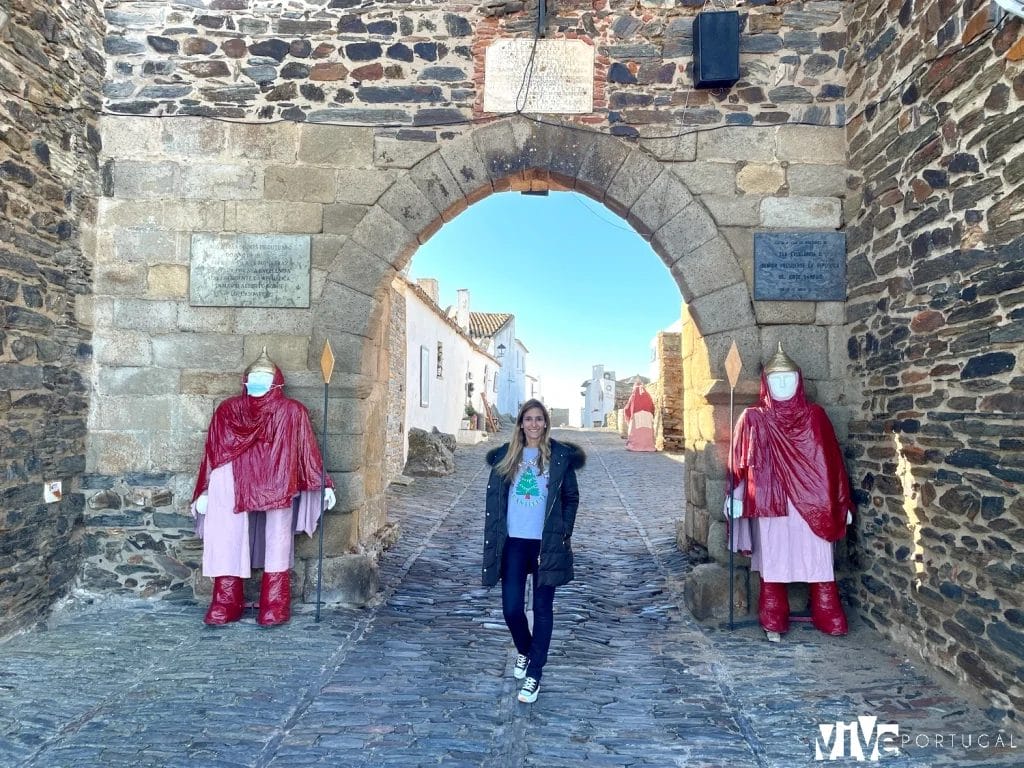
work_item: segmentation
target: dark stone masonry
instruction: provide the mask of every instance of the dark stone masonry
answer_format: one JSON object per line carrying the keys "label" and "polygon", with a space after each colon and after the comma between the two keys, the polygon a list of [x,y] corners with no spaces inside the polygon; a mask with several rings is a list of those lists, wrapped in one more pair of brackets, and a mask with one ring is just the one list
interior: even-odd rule
{"label": "dark stone masonry", "polygon": [[[53,8],[46,4],[16,3],[0,14],[6,23],[0,57],[0,322],[0,636],[45,616],[51,604],[66,593],[78,575],[81,561],[83,494],[76,481],[85,469],[86,421],[89,404],[88,364],[92,353],[87,320],[92,272],[82,242],[93,236],[100,131],[98,121],[104,73],[102,12],[97,3],[81,2]],[[44,503],[43,484],[62,481],[61,500]]]}
{"label": "dark stone masonry", "polygon": [[[1022,79],[1020,64],[1006,54],[1019,35],[1020,22],[1009,18],[994,32],[991,4],[980,1],[916,3],[861,3],[849,16],[850,168],[859,177],[848,224],[849,258],[859,266],[849,273],[850,373],[861,408],[851,423],[847,452],[862,516],[855,569],[847,584],[866,620],[894,639],[912,636],[924,657],[985,689],[999,688],[996,707],[1019,712],[1024,700],[1020,672],[1024,657],[1020,588],[1024,574],[1024,463],[1020,436],[1024,421],[1024,290],[1024,242],[1016,161],[1023,123],[1020,98],[1009,98],[1010,87]],[[891,85],[893,98],[871,106],[885,91],[875,85],[895,71],[917,76]],[[922,59],[961,44],[963,53],[927,63]]]}
{"label": "dark stone masonry", "polygon": [[[537,0],[362,2],[358,0],[82,0],[66,3],[12,0],[0,10],[0,637],[33,625],[73,588],[188,601],[204,594],[187,502],[212,404],[237,390],[239,372],[263,343],[287,360],[290,392],[316,410],[321,393],[315,357],[329,335],[339,358],[329,438],[340,507],[332,514],[329,579],[370,582],[388,535],[384,479],[396,471],[390,402],[403,389],[388,347],[400,342],[404,307],[389,294],[392,277],[442,224],[490,193],[581,190],[626,219],[664,261],[686,302],[681,340],[686,501],[680,501],[679,544],[720,559],[728,396],[722,360],[734,339],[744,361],[740,400],[756,394],[757,362],[782,339],[799,359],[814,397],[826,407],[844,447],[858,508],[840,559],[842,596],[879,633],[982,693],[993,721],[1016,728],[1024,700],[1024,205],[1024,45],[1021,20],[999,14],[988,0],[747,0],[740,8],[741,78],[731,89],[693,89],[693,23],[705,0],[563,0],[547,3],[546,40],[591,46],[594,57],[593,108],[588,114],[501,116],[484,113],[484,60],[492,42],[535,33]],[[192,307],[188,299],[190,237],[197,233],[309,235],[312,251],[311,308],[295,311]],[[769,302],[752,300],[754,231],[843,231],[848,247],[846,302]],[[296,551],[308,586],[313,548],[307,541]],[[63,482],[60,501],[44,502],[44,483]]]}
{"label": "dark stone masonry", "polygon": [[[280,11],[260,2],[228,3],[204,2],[201,8],[123,3],[107,12],[108,30],[103,50],[118,63],[104,91],[109,111],[126,114],[219,116],[229,118],[258,115],[260,119],[339,120],[371,124],[385,120],[435,126],[453,120],[415,119],[423,105],[444,105],[465,120],[480,114],[484,48],[492,39],[527,32],[537,3],[489,3],[446,10],[444,2],[419,5],[301,2]],[[742,53],[759,55],[746,68],[745,77],[729,92],[696,91],[690,85],[694,11],[704,3],[683,3],[681,11],[668,14],[656,2],[632,16],[630,4],[618,0],[594,5],[560,4],[546,36],[550,39],[581,39],[596,45],[601,78],[608,82],[603,123],[640,130],[643,126],[801,121],[824,125],[840,124],[845,114],[842,57],[846,34],[839,0],[804,3],[756,3],[743,16]],[[761,86],[767,74],[800,84],[767,89]],[[391,104],[389,115],[359,110],[360,104]],[[225,92],[225,79],[237,84]],[[338,105],[352,105],[340,114]]]}

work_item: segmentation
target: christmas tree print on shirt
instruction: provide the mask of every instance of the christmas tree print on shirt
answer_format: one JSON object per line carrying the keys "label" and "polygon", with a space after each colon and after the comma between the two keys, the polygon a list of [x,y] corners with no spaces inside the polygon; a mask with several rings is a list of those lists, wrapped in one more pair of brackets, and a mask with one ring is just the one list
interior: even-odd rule
{"label": "christmas tree print on shirt", "polygon": [[519,498],[519,503],[524,506],[535,506],[540,500],[539,495],[540,491],[537,478],[533,471],[533,468],[528,466],[520,477],[515,489],[515,493]]}

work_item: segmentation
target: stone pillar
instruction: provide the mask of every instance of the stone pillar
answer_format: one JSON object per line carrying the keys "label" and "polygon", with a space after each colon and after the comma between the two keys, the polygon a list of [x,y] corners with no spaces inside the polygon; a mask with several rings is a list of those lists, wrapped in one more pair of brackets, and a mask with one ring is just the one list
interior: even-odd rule
{"label": "stone pillar", "polygon": [[684,430],[681,338],[679,333],[659,332],[656,338],[656,355],[659,362],[659,381],[660,385],[657,399],[656,446],[659,450],[676,452],[684,450]]}
{"label": "stone pillar", "polygon": [[[388,339],[387,350],[389,357],[388,400],[386,438],[387,442],[386,455],[385,486],[401,474],[405,461],[406,379],[407,364],[406,355],[406,311],[405,298],[401,292],[392,288],[390,292],[391,308],[390,320],[388,324]],[[427,280],[419,280],[420,286],[426,288],[423,284]],[[429,281],[433,283],[436,292],[436,281]]]}

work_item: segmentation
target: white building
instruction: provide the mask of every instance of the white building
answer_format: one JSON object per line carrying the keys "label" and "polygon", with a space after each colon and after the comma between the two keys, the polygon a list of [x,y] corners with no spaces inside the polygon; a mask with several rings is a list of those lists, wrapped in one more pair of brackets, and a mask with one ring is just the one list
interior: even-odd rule
{"label": "white building", "polygon": [[526,399],[536,399],[544,402],[540,377],[528,373],[525,375],[526,383],[525,387],[526,393]]}
{"label": "white building", "polygon": [[603,364],[593,366],[591,378],[582,383],[584,402],[582,417],[582,427],[587,428],[605,426],[607,415],[615,410],[615,402],[616,384],[614,371],[605,371]]}
{"label": "white building", "polygon": [[449,309],[449,314],[455,321],[481,349],[488,353],[497,364],[497,368],[486,377],[485,388],[489,404],[496,406],[500,414],[516,416],[520,406],[527,399],[526,372],[528,349],[515,336],[515,315],[508,313],[474,312],[470,310],[470,292],[466,289],[458,289],[456,306]]}
{"label": "white building", "polygon": [[436,303],[437,282],[425,279],[418,286],[402,276],[398,276],[392,285],[406,300],[406,406],[405,431],[415,427],[429,431],[434,427],[443,432],[456,434],[466,416],[467,403],[478,413],[484,413],[481,392],[499,366],[499,361],[483,350]]}

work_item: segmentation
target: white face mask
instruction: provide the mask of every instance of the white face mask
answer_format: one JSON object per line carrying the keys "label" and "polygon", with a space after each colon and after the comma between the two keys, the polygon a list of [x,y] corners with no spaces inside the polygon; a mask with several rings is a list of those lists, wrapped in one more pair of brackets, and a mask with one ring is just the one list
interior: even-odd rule
{"label": "white face mask", "polygon": [[796,393],[798,382],[798,372],[784,371],[782,372],[774,372],[767,375],[767,380],[768,388],[774,400],[779,401],[786,401],[792,398]]}
{"label": "white face mask", "polygon": [[253,397],[260,397],[266,394],[270,389],[274,378],[272,373],[256,371],[249,374],[247,378],[245,386],[248,394]]}

